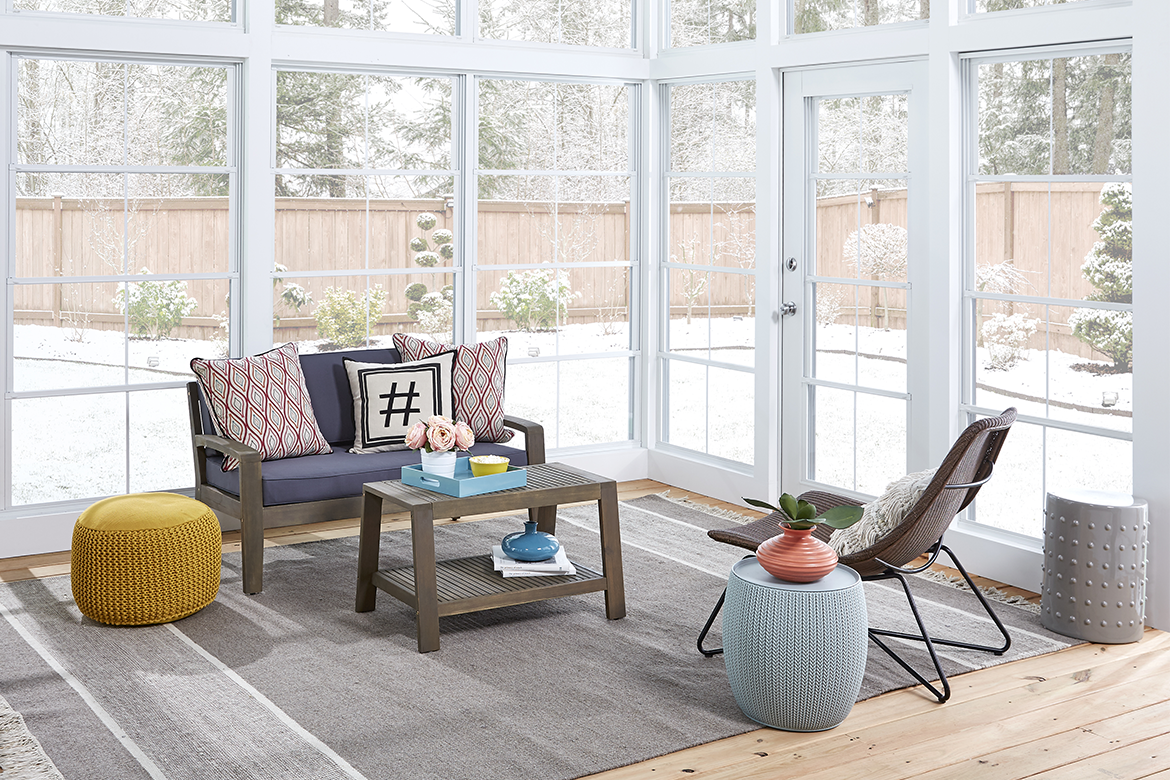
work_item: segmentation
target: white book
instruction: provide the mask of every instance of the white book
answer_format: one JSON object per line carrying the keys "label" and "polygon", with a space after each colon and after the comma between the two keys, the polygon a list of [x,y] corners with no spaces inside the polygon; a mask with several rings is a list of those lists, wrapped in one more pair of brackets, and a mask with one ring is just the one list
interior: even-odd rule
{"label": "white book", "polygon": [[505,576],[541,576],[572,575],[576,573],[575,567],[568,558],[563,545],[552,559],[534,562],[518,561],[507,556],[499,544],[492,547],[493,569],[499,571]]}

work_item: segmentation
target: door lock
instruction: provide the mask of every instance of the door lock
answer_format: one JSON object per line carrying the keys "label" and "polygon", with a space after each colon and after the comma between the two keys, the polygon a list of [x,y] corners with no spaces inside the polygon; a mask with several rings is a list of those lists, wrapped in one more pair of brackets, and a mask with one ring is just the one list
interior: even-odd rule
{"label": "door lock", "polygon": [[780,316],[788,316],[795,315],[797,311],[797,304],[793,301],[785,301],[780,308]]}
{"label": "door lock", "polygon": [[789,257],[786,262],[786,266],[789,271],[795,271],[797,268],[797,260],[793,257]]}

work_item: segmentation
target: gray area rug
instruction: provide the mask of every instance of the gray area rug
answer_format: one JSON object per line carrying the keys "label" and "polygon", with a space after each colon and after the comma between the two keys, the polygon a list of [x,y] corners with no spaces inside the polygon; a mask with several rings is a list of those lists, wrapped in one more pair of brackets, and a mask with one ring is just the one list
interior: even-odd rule
{"label": "gray area rug", "polygon": [[[0,586],[0,692],[13,703],[65,777],[73,779],[395,778],[452,780],[577,777],[755,729],[734,703],[721,657],[704,658],[695,650],[695,638],[740,553],[705,536],[729,521],[655,495],[620,504],[628,616],[608,622],[600,593],[441,619],[442,650],[418,655],[411,611],[384,593],[372,613],[353,612],[357,539],[347,538],[266,549],[265,592],[251,598],[240,593],[239,554],[224,556],[222,588],[215,602],[189,618],[164,626],[121,628],[96,624],[77,613],[67,576]],[[1065,648],[1075,641],[1045,631],[1031,612],[1005,605],[997,611],[1013,631],[1013,649],[1003,657],[948,649],[944,659],[954,673]],[[928,622],[937,633],[993,638],[986,621],[971,614],[972,596],[925,580],[914,587]],[[503,536],[522,527],[517,517],[454,524],[435,530],[440,558],[484,553]],[[561,509],[557,534],[574,560],[598,568],[600,558],[595,507]],[[861,698],[909,685],[909,677],[873,648]],[[900,593],[881,583],[866,586],[871,620],[897,623],[908,615]],[[400,530],[382,535],[382,567],[410,564],[410,533]]]}

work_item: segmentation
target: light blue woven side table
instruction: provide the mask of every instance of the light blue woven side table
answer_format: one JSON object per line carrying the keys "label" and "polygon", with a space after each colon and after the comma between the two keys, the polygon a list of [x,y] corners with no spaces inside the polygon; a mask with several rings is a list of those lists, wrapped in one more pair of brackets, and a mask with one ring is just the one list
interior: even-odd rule
{"label": "light blue woven side table", "polygon": [[723,623],[724,657],[730,685],[740,709],[755,722],[782,730],[804,732],[828,730],[840,724],[851,711],[861,686],[867,655],[867,612],[861,579],[856,572],[842,564],[821,580],[811,583],[792,583],[774,578],[753,557],[736,563],[729,576]]}

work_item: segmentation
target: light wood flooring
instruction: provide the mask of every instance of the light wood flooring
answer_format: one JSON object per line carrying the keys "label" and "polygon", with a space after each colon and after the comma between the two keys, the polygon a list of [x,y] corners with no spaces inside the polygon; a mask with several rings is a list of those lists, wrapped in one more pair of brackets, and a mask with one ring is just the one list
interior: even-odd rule
{"label": "light wood flooring", "polygon": [[[592,776],[590,780],[788,780],[900,780],[908,777],[929,780],[1020,780],[1024,778],[1079,780],[1093,778],[1170,780],[1170,653],[1170,634],[1148,628],[1141,642],[1123,645],[1086,645],[952,677],[953,698],[942,706],[916,688],[896,691],[859,703],[841,726],[827,732],[800,734],[764,728]],[[54,576],[69,572],[69,552],[0,560],[0,582]],[[267,531],[266,545],[278,545],[357,534],[357,519]],[[749,510],[648,480],[621,483],[619,500],[663,492],[750,515]],[[410,521],[404,516],[386,516],[383,525],[386,530],[406,527]],[[224,551],[238,549],[238,533],[224,533]],[[1036,595],[1006,587],[1005,591],[1036,599]]]}

